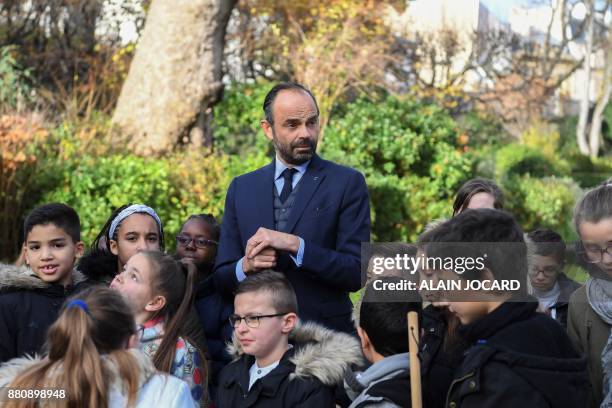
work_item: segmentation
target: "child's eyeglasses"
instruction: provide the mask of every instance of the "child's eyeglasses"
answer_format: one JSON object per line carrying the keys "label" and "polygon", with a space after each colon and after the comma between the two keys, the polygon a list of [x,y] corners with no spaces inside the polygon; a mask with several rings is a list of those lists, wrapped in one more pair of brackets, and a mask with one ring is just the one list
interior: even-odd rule
{"label": "child's eyeglasses", "polygon": [[609,246],[605,248],[593,247],[586,247],[578,253],[583,256],[584,260],[588,263],[594,264],[603,262],[603,258],[606,253],[610,257],[612,257],[612,246]]}
{"label": "child's eyeglasses", "polygon": [[534,277],[541,273],[546,277],[551,277],[556,273],[558,272],[558,267],[556,266],[549,266],[542,268],[534,267],[529,271],[529,275]]}
{"label": "child's eyeglasses", "polygon": [[244,320],[247,326],[251,328],[258,328],[260,325],[260,319],[265,318],[279,317],[288,314],[286,313],[276,313],[278,314],[264,315],[244,316],[244,317],[234,314],[229,317],[230,324],[235,328],[239,326],[241,321]]}
{"label": "child's eyeglasses", "polygon": [[185,247],[189,245],[192,241],[195,247],[200,249],[204,249],[210,246],[218,245],[217,241],[207,239],[199,237],[193,238],[187,236],[181,235],[177,235],[176,238],[177,245],[180,245]]}

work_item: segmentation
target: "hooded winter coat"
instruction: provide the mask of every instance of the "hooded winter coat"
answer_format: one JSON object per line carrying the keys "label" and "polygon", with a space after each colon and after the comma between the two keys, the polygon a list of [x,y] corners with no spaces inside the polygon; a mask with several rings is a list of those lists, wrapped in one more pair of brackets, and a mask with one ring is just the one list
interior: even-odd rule
{"label": "hooded winter coat", "polygon": [[334,388],[342,384],[344,372],[353,364],[363,364],[360,342],[353,336],[331,330],[312,322],[295,327],[289,338],[289,343],[293,345],[282,357],[278,366],[265,376],[256,381],[249,391],[249,370],[255,361],[255,357],[244,354],[239,343],[234,339],[228,350],[236,359],[222,370],[217,397],[217,408],[257,407],[261,408],[298,407],[313,407],[320,408],[335,407]]}
{"label": "hooded winter coat", "polygon": [[[423,405],[428,408],[443,408],[445,404],[446,393],[453,379],[455,370],[461,365],[467,346],[464,342],[455,332],[457,323],[449,322],[452,316],[448,309],[429,305],[422,311],[422,321],[423,335],[420,340],[419,347],[419,358],[421,366]],[[449,323],[455,328],[449,336]]]}
{"label": "hooded winter coat", "polygon": [[[130,350],[136,361],[139,368],[138,390],[135,408],[159,407],[168,408],[192,408],[196,407],[186,383],[172,376],[162,374],[156,371],[150,359],[137,349]],[[128,402],[127,385],[122,382],[119,368],[113,360],[107,356],[103,356],[103,366],[111,382],[109,388],[109,408],[121,408],[126,407]],[[41,359],[19,358],[0,366],[0,386],[4,387],[10,384],[16,376],[30,367],[42,361]],[[51,407],[56,407],[58,400],[49,399],[46,405],[44,401],[38,406],[42,408]]]}
{"label": "hooded winter coat", "polygon": [[497,408],[514,407],[545,408],[576,408],[585,406],[588,392],[588,379],[585,358],[579,356],[562,327],[548,316],[536,312],[537,302],[533,298],[527,302],[507,301],[487,315],[473,323],[460,327],[459,332],[470,345],[450,387],[447,396],[446,406],[450,408],[460,407]]}
{"label": "hooded winter coat", "polygon": [[389,356],[371,365],[368,369],[361,373],[356,373],[347,372],[344,385],[347,393],[352,402],[349,408],[407,408],[411,407],[411,401],[409,367],[410,361],[408,352]]}
{"label": "hooded winter coat", "polygon": [[43,282],[30,268],[3,264],[0,267],[0,362],[4,362],[16,357],[20,357],[27,354],[32,355],[40,352],[46,338],[47,329],[57,318],[61,307],[65,299],[75,293],[86,285],[84,276],[77,271],[73,271],[73,284],[66,287],[60,284]]}

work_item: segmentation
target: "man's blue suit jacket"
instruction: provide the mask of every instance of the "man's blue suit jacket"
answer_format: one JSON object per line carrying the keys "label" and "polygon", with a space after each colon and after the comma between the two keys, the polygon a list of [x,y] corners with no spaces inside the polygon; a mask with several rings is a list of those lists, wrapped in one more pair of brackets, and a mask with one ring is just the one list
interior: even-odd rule
{"label": "man's blue suit jacket", "polygon": [[[355,170],[322,159],[315,154],[301,180],[285,232],[300,236],[305,242],[302,266],[298,268],[286,253],[279,254],[276,270],[285,273],[296,292],[300,319],[318,321],[331,328],[348,332],[355,332],[351,320],[352,305],[347,292],[358,291],[361,286],[360,259],[361,243],[370,241],[370,213],[368,192],[364,176]],[[235,273],[236,263],[243,257],[247,241],[261,226],[273,230],[275,226],[273,210],[274,189],[274,161],[269,165],[235,178],[228,189],[215,268],[215,283],[224,294],[232,296],[238,282]]]}

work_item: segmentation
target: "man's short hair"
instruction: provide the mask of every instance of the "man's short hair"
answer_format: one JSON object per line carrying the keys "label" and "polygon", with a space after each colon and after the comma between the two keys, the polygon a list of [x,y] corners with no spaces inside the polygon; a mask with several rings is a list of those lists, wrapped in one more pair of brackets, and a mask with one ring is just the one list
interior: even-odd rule
{"label": "man's short hair", "polygon": [[528,244],[533,245],[534,253],[541,256],[552,256],[561,264],[565,264],[565,258],[566,246],[561,235],[550,229],[538,229],[527,234]]}
{"label": "man's short hair", "polygon": [[[521,279],[527,276],[527,265],[526,246],[521,228],[510,214],[504,211],[491,209],[468,209],[445,222],[425,234],[425,238],[421,244],[425,249],[427,257],[449,257],[454,259],[470,257],[475,259],[487,255],[483,262],[497,280]],[[481,280],[480,270],[471,267],[461,274],[462,278],[470,280]],[[502,245],[507,242],[512,245]]]}
{"label": "man's short hair", "polygon": [[24,221],[24,242],[27,241],[27,237],[34,227],[38,225],[45,225],[52,224],[66,232],[72,239],[75,243],[80,241],[80,220],[76,211],[71,207],[65,204],[59,203],[49,203],[37,207],[31,211]]}
{"label": "man's short hair", "polygon": [[275,124],[274,123],[273,110],[273,104],[278,94],[279,93],[284,90],[296,90],[304,92],[308,94],[312,99],[315,105],[317,112],[317,117],[319,114],[319,108],[316,100],[314,96],[310,90],[304,86],[298,83],[294,82],[283,82],[274,86],[268,93],[265,98],[263,106],[266,121],[271,125]]}
{"label": "man's short hair", "polygon": [[298,313],[298,306],[295,291],[290,283],[283,274],[273,271],[263,271],[250,275],[239,283],[235,294],[237,296],[240,294],[265,291],[270,293],[269,299],[276,313]]}
{"label": "man's short hair", "polygon": [[[374,282],[370,282],[364,289],[364,297],[359,310],[359,325],[367,334],[376,352],[386,357],[392,355],[408,352],[408,331],[407,314],[411,311],[417,311],[420,316],[421,308],[421,302],[416,302],[394,301],[391,299],[387,302],[378,301],[380,297],[375,293]],[[389,276],[376,279],[385,282],[400,282],[401,278]],[[418,339],[420,333],[414,333],[414,336]]]}

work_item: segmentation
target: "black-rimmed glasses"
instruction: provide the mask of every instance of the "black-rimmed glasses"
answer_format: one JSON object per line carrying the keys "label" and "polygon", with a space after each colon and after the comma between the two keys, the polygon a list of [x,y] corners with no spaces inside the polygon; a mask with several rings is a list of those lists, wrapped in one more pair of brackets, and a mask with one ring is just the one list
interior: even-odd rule
{"label": "black-rimmed glasses", "polygon": [[177,235],[176,240],[177,244],[186,247],[193,241],[195,247],[200,249],[204,249],[210,246],[218,245],[217,241],[207,239],[200,237],[193,238],[183,235]]}
{"label": "black-rimmed glasses", "polygon": [[260,325],[260,319],[265,318],[270,318],[283,316],[289,313],[276,313],[278,314],[264,315],[260,315],[244,316],[244,317],[234,314],[229,316],[229,320],[232,327],[237,328],[242,320],[244,320],[247,326],[251,328],[258,328]]}
{"label": "black-rimmed glasses", "polygon": [[535,267],[535,266],[529,271],[529,275],[534,277],[541,273],[546,277],[551,277],[559,271],[559,268],[556,266],[548,266],[541,268]]}
{"label": "black-rimmed glasses", "polygon": [[612,246],[609,246],[603,249],[598,247],[596,248],[591,247],[585,248],[578,253],[583,256],[584,260],[588,263],[594,264],[603,262],[603,257],[606,253],[610,257],[612,257]]}

